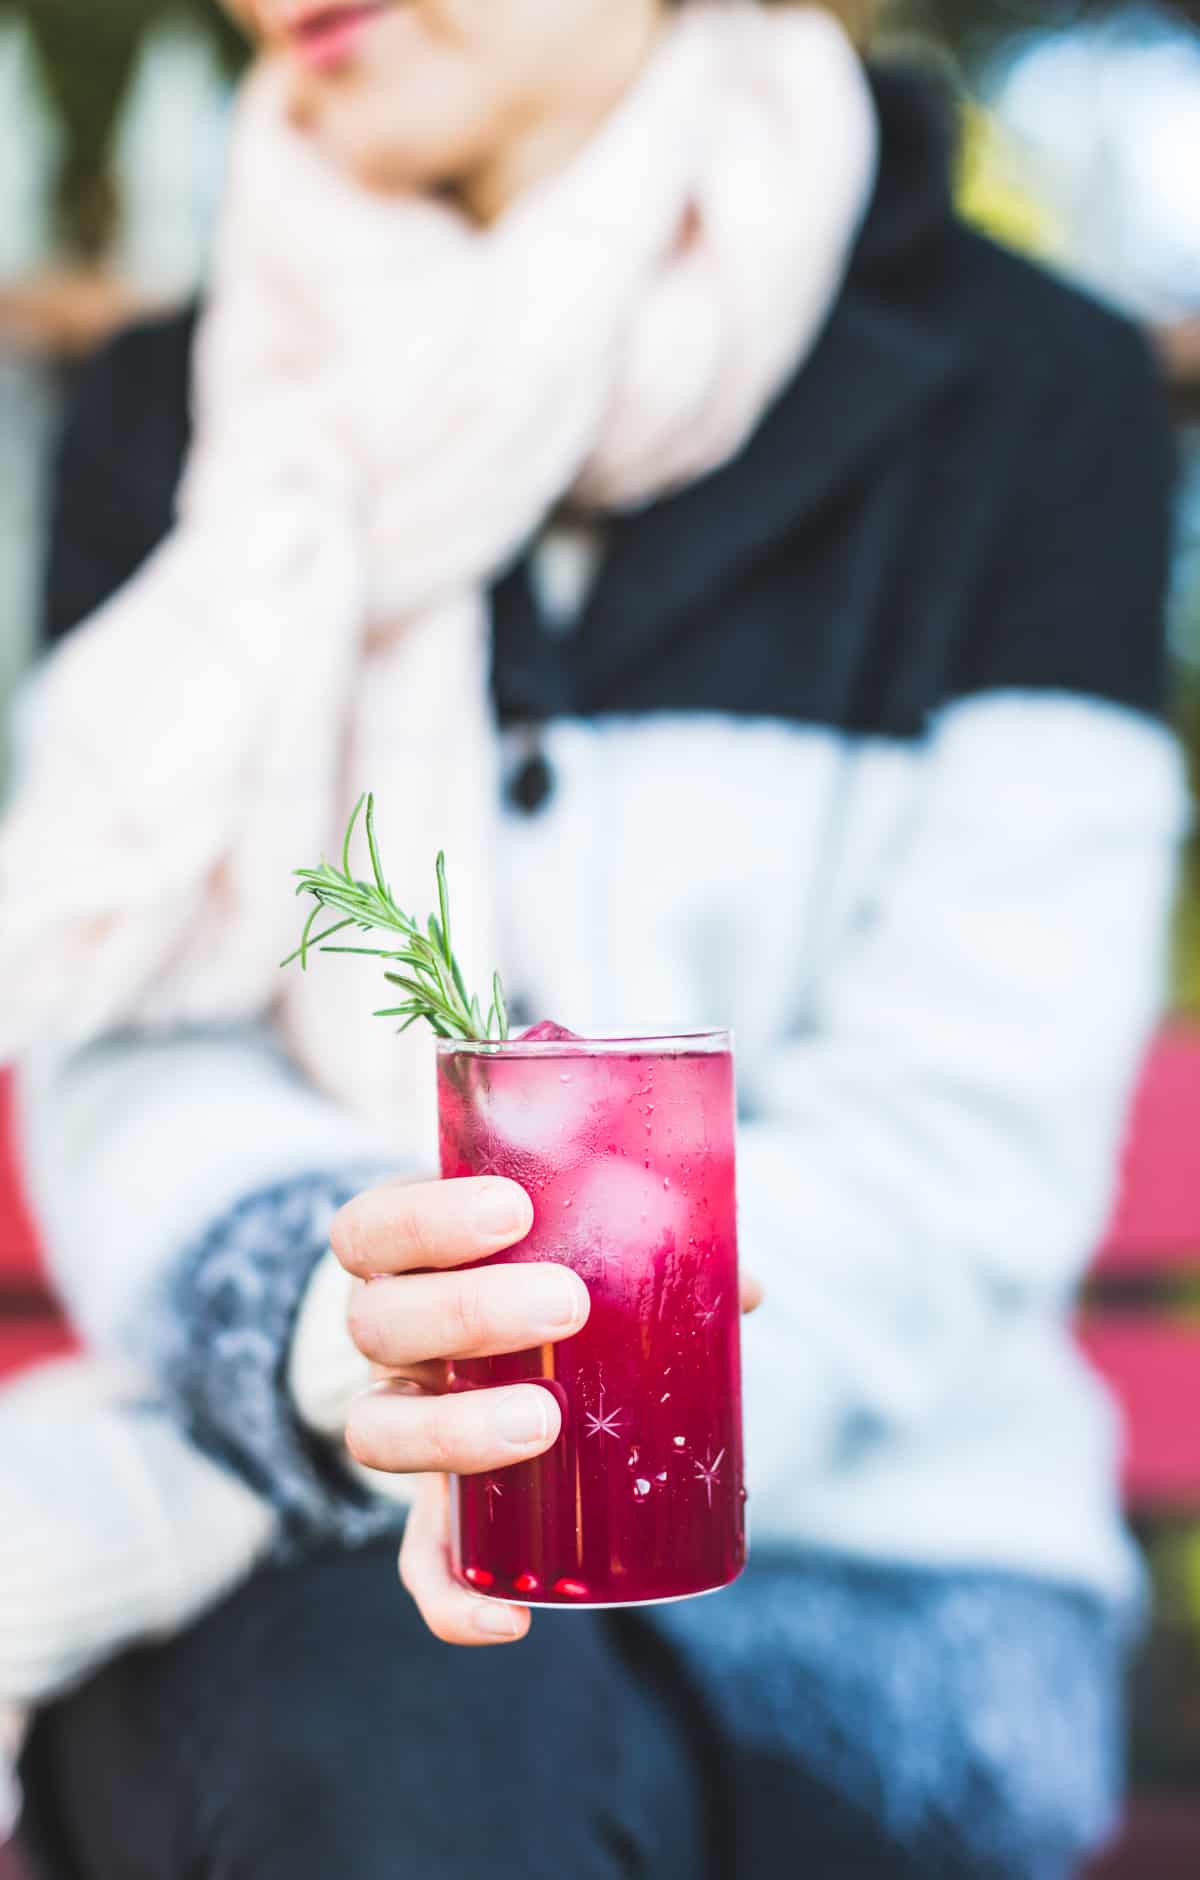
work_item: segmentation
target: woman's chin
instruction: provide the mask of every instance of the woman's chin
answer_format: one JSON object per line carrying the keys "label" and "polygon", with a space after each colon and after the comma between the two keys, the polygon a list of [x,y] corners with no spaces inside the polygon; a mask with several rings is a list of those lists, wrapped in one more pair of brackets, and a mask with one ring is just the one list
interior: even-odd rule
{"label": "woman's chin", "polygon": [[459,100],[435,117],[428,94],[408,108],[391,94],[381,98],[367,77],[360,86],[348,73],[339,80],[323,80],[289,69],[288,114],[295,128],[312,137],[327,158],[362,186],[378,194],[442,193],[473,168],[475,146],[480,141]]}

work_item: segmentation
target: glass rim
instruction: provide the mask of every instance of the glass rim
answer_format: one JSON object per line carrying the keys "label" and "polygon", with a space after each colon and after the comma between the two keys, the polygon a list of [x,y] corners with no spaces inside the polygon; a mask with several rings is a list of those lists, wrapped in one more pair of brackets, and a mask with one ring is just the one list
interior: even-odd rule
{"label": "glass rim", "polygon": [[719,1055],[733,1051],[733,1033],[728,1027],[694,1032],[527,1041],[517,1037],[505,1040],[435,1039],[438,1058],[457,1056],[551,1058],[618,1056]]}

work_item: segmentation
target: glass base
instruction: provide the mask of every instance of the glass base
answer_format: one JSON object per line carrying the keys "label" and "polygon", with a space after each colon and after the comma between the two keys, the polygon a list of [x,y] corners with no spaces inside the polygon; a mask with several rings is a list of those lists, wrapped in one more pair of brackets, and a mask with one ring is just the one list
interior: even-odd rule
{"label": "glass base", "polygon": [[457,1583],[478,1597],[510,1605],[517,1605],[535,1610],[558,1611],[612,1611],[645,1608],[674,1604],[709,1596],[725,1590],[735,1584],[745,1570],[744,1564],[731,1579],[716,1585],[691,1592],[639,1600],[575,1601],[562,1600],[548,1601],[489,1592],[473,1586],[456,1576]]}
{"label": "glass base", "polygon": [[[544,1601],[514,1598],[501,1603],[527,1605],[530,1609],[562,1611],[614,1611],[653,1607],[684,1602],[710,1596],[725,1589],[736,1582],[731,1581],[719,1586],[699,1590],[695,1592],[643,1600],[620,1600],[597,1602]],[[497,1597],[491,1594],[483,1597]]]}

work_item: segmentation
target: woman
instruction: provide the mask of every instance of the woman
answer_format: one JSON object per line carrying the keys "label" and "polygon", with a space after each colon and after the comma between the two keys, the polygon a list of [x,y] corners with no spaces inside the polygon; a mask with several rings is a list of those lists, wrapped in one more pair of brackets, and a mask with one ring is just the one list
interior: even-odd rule
{"label": "woman", "polygon": [[[281,1556],[188,1634],[120,1661],[43,1719],[29,1759],[34,1797],[67,1838],[56,1857],[86,1875],[409,1873],[762,1874],[790,1851],[814,1873],[1064,1875],[1112,1819],[1118,1677],[1137,1581],[1115,1508],[1111,1415],[1071,1349],[1068,1302],[1105,1217],[1126,1092],[1160,995],[1160,948],[1183,793],[1161,714],[1167,443],[1146,351],[1125,325],[961,228],[950,209],[944,137],[920,85],[865,73],[824,14],[689,0],[421,0],[354,8],[246,1],[265,58],[243,101],[214,286],[195,357],[187,329],[130,336],[86,385],[63,459],[55,580],[60,624],[108,603],[52,664],[32,708],[34,760],[3,835],[6,913],[1,1039],[91,1042],[26,1074],[29,1170],[63,1289],[99,1345],[135,1347],[155,1386],[137,1427],[161,1536],[186,1536],[163,1594],[134,1517],[106,1536],[129,1567],[83,1595],[59,1561],[57,1598],[117,1642],[209,1601],[268,1547]],[[276,979],[293,928],[282,877],[333,835],[363,781],[385,806],[400,898],[418,901],[434,847],[451,849],[474,958],[498,961],[524,1010],[593,1031],[732,1020],[740,1037],[742,1249],[768,1296],[746,1339],[757,1564],[734,1592],[652,1616],[540,1618],[520,1652],[444,1653],[524,1637],[530,1615],[467,1596],[446,1573],[444,1476],[539,1454],[558,1436],[543,1395],[362,1394],[367,1360],[427,1381],[431,1358],[570,1335],[588,1310],[581,1283],[549,1269],[456,1270],[525,1233],[530,1204],[512,1185],[388,1181],[426,1167],[428,1066],[363,1017],[357,978]],[[397,1511],[338,1454],[347,1412],[350,1456],[382,1478],[424,1477],[403,1538],[405,1601],[390,1581]],[[177,527],[155,548],[186,443],[185,373],[195,367],[195,425]],[[186,1524],[223,1498],[195,1556]]]}

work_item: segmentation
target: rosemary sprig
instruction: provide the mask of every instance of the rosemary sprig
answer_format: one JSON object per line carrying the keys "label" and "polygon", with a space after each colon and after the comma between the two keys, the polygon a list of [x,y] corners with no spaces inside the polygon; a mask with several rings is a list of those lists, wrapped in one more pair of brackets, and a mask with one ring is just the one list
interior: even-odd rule
{"label": "rosemary sprig", "polygon": [[[297,896],[312,895],[314,904],[306,920],[299,947],[281,963],[285,967],[298,959],[305,971],[312,951],[373,956],[405,971],[388,970],[384,978],[406,995],[400,1003],[380,1009],[375,1016],[403,1019],[402,1032],[424,1018],[439,1037],[482,1041],[506,1040],[509,1035],[508,1013],[500,977],[493,975],[490,1004],[485,1017],[478,995],[470,996],[452,947],[450,907],[444,854],[439,853],[436,865],[438,913],[430,915],[425,928],[398,907],[385,878],[375,833],[373,795],[365,794],[356,805],[344,838],[340,870],[323,860],[316,869],[297,869]],[[351,842],[365,802],[365,831],[373,876],[369,881],[354,877],[350,859]],[[400,935],[401,944],[391,948],[329,943],[346,929]],[[325,910],[340,917],[318,934],[312,932]]]}

